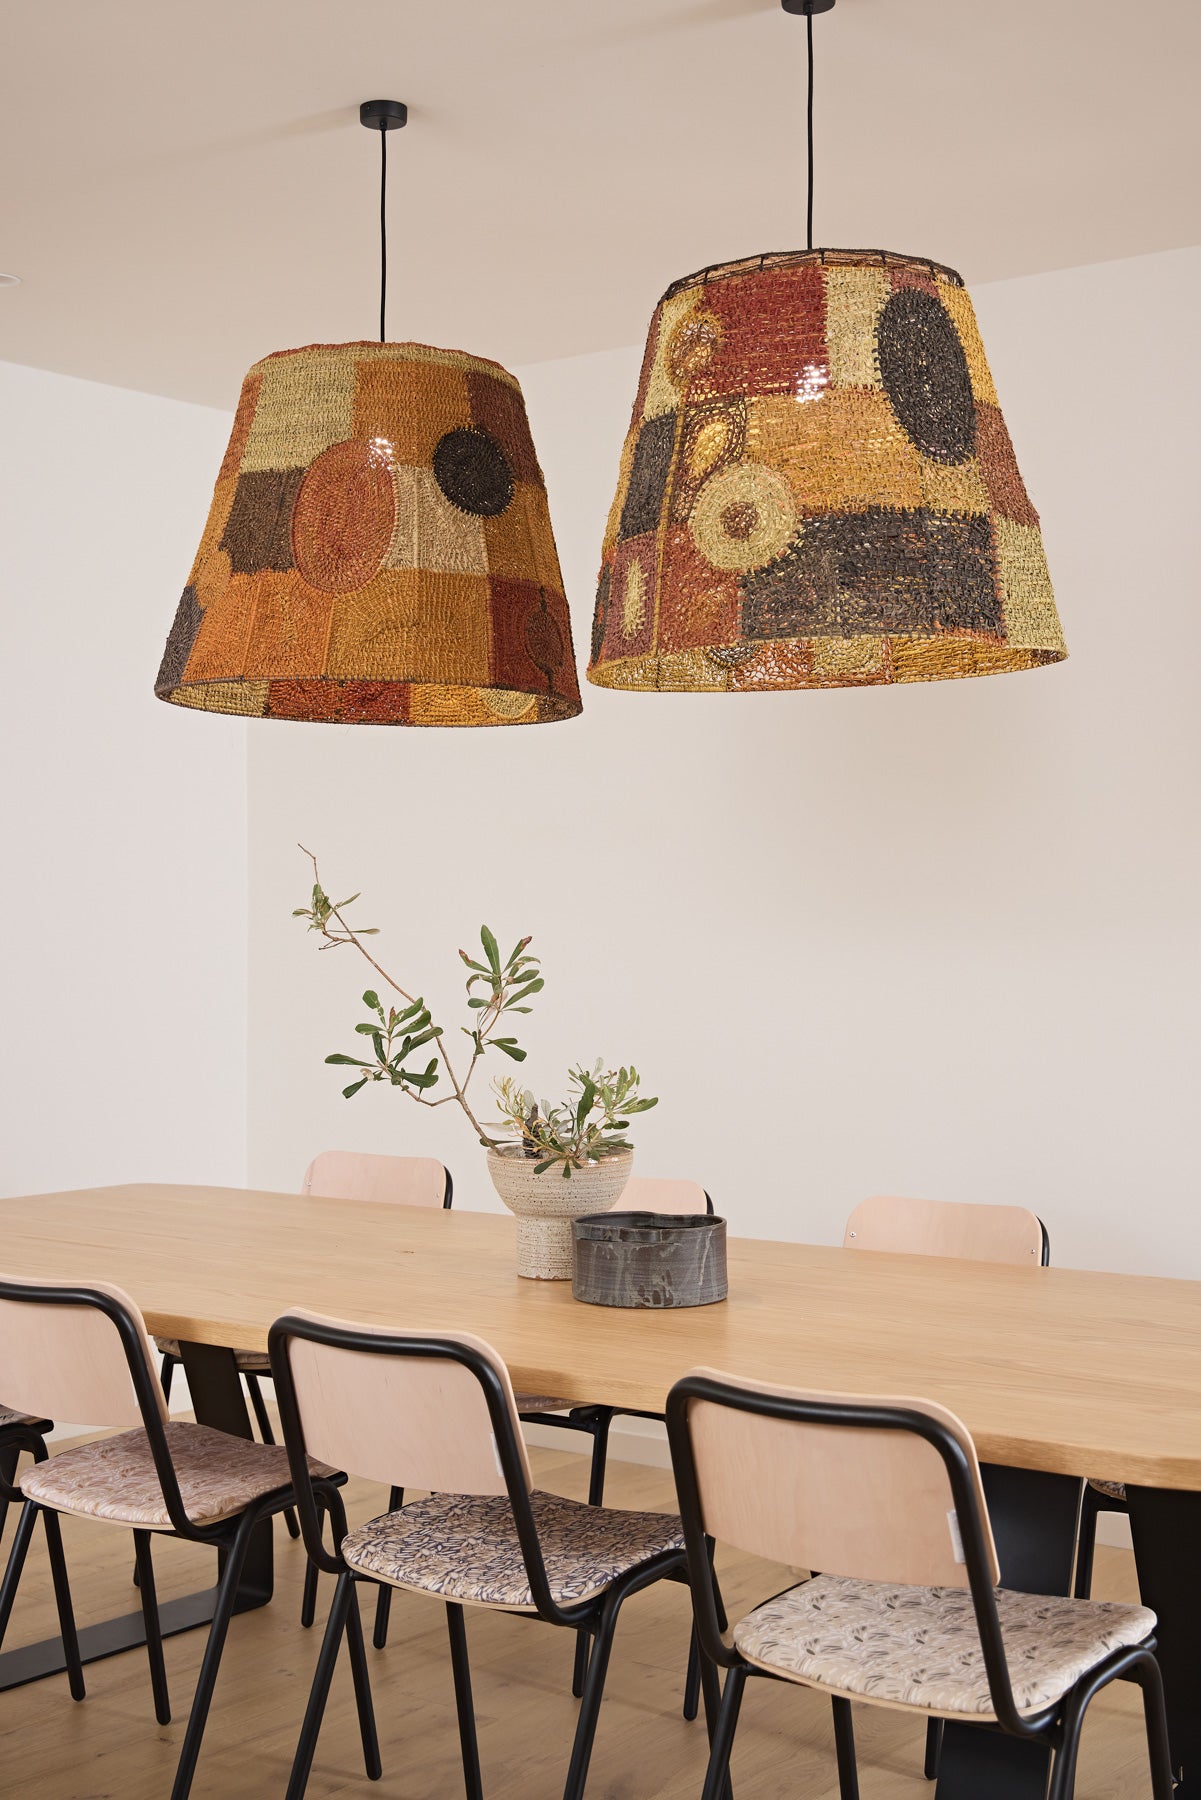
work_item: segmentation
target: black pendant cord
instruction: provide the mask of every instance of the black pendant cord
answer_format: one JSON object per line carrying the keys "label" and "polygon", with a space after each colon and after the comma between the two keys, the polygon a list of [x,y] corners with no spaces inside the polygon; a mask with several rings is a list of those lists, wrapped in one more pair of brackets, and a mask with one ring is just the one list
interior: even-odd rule
{"label": "black pendant cord", "polygon": [[809,9],[806,13],[808,85],[807,98],[807,205],[806,224],[807,238],[806,247],[810,252],[813,248],[814,166],[814,66],[813,43],[813,12]]}
{"label": "black pendant cord", "polygon": [[[387,131],[380,131],[380,344],[387,344],[387,335],[384,322],[387,309]],[[812,19],[808,28],[812,32]]]}

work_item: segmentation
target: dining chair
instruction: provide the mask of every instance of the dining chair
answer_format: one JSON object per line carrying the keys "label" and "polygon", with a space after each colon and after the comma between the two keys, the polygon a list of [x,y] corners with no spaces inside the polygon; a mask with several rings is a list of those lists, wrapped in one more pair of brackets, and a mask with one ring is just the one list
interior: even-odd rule
{"label": "dining chair", "polygon": [[[70,1690],[76,1700],[84,1697],[84,1679],[62,1552],[59,1516],[65,1514],[122,1525],[133,1532],[155,1715],[161,1725],[171,1717],[150,1542],[152,1534],[169,1535],[211,1547],[219,1554],[220,1570],[211,1625],[174,1781],[171,1800],[187,1800],[246,1556],[256,1527],[293,1502],[287,1452],[197,1424],[170,1419],[142,1315],[127,1294],[105,1283],[51,1284],[0,1276],[0,1378],[9,1397],[30,1413],[94,1421],[115,1433],[49,1456],[34,1432],[33,1466],[24,1470],[10,1496],[24,1502],[0,1589],[0,1644],[5,1636],[34,1527],[41,1517],[49,1548]],[[332,1515],[337,1513],[342,1472],[314,1463],[305,1479]],[[365,1692],[366,1661],[361,1636],[352,1648],[356,1683]]]}
{"label": "dining chair", "polygon": [[[338,1151],[321,1153],[309,1167],[302,1190],[337,1198],[388,1201],[398,1204],[452,1206],[453,1184],[449,1170],[432,1160]],[[613,1417],[626,1410],[594,1404],[581,1405],[557,1396],[518,1392],[516,1400],[520,1421],[586,1434],[592,1440],[588,1503],[599,1506],[603,1501],[609,1431]],[[713,1203],[704,1188],[690,1180],[633,1177],[622,1192],[622,1210],[646,1210],[682,1215],[713,1212]],[[377,1598],[372,1644],[381,1650],[387,1643],[392,1590],[384,1585]],[[695,1719],[699,1704],[699,1662],[694,1642],[691,1650],[684,1697],[684,1717]],[[310,1558],[302,1596],[301,1624],[309,1627],[315,1618],[318,1565]],[[572,1690],[575,1697],[582,1697],[590,1636],[582,1629],[577,1638]],[[388,1510],[395,1512],[404,1502],[403,1487],[391,1485]],[[255,1372],[267,1373],[262,1361]],[[656,1414],[631,1414],[655,1419]]]}
{"label": "dining chair", "polygon": [[[481,1800],[481,1783],[463,1606],[537,1617],[554,1626],[588,1631],[594,1640],[565,1789],[565,1800],[583,1795],[616,1620],[626,1598],[662,1579],[685,1580],[680,1521],[672,1515],[615,1511],[535,1491],[508,1371],[491,1346],[466,1333],[400,1333],[296,1311],[275,1322],[269,1336],[271,1362],[307,1554],[337,1582],[288,1787],[288,1800],[302,1800],[342,1637],[357,1615],[356,1585],[369,1582],[436,1597],[446,1604],[466,1800]],[[428,1496],[347,1531],[343,1514],[335,1519],[333,1549],[325,1547],[322,1498],[308,1475],[309,1456],[327,1457],[361,1477],[427,1490]],[[716,1710],[716,1673],[706,1669],[707,1704]]]}
{"label": "dining chair", "polygon": [[[704,1656],[727,1671],[702,1799],[717,1800],[724,1788],[745,1684],[752,1675],[808,1687],[831,1695],[840,1781],[857,1794],[850,1716],[851,1699],[967,1724],[1045,1746],[1055,1754],[1047,1800],[1072,1800],[1081,1723],[1094,1696],[1116,1678],[1141,1685],[1154,1800],[1170,1800],[1173,1784],[1162,1681],[1155,1655],[1155,1614],[1142,1607],[1023,1593],[999,1588],[1000,1573],[975,1446],[956,1415],[927,1400],[808,1392],[743,1381],[701,1368],[676,1383],[668,1398],[667,1421],[698,1629]],[[707,1540],[713,1538],[770,1561],[825,1571],[757,1605],[736,1622],[728,1645],[722,1632]]]}
{"label": "dining chair", "polygon": [[[1041,1220],[1030,1210],[1016,1205],[951,1202],[899,1196],[873,1196],[859,1203],[849,1217],[844,1233],[843,1248],[905,1254],[912,1254],[1045,1267],[1050,1263],[1049,1236]],[[937,1779],[943,1737],[941,1720],[929,1720],[923,1770],[928,1780]],[[845,1787],[841,1800],[853,1800],[853,1790]]]}

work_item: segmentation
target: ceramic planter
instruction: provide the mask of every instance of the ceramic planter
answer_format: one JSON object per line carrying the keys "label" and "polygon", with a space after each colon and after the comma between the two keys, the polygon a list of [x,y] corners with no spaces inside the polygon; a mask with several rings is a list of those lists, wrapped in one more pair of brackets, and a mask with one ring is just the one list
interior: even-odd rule
{"label": "ceramic planter", "polygon": [[564,1179],[557,1164],[540,1175],[534,1173],[538,1164],[516,1145],[487,1150],[488,1171],[501,1201],[517,1218],[517,1273],[530,1279],[571,1280],[573,1271],[572,1221],[582,1215],[604,1213],[617,1202],[632,1173],[633,1151],[625,1151],[574,1170],[570,1178]]}

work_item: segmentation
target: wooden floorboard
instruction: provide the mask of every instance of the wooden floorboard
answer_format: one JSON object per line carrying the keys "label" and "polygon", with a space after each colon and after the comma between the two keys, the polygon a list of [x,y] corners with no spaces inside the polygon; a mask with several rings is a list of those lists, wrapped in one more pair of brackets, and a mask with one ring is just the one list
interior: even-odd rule
{"label": "wooden floorboard", "polygon": [[[0,1794],[19,1800],[167,1800],[205,1633],[195,1632],[169,1640],[166,1651],[175,1719],[163,1729],[154,1722],[145,1657],[137,1651],[88,1667],[88,1699],[72,1703],[63,1676],[0,1695]],[[388,1649],[370,1656],[384,1767],[383,1782],[368,1784],[362,1769],[350,1681],[344,1665],[338,1671],[308,1793],[311,1800],[378,1795],[394,1800],[458,1800],[462,1790],[444,1610],[433,1600],[397,1594]],[[319,1631],[302,1632],[298,1620],[304,1552],[277,1527],[277,1589],[271,1606],[233,1621],[194,1792],[197,1800],[261,1800],[282,1796],[319,1644]],[[679,1716],[689,1628],[685,1590],[666,1584],[630,1601],[618,1630],[589,1784],[589,1800],[699,1800],[705,1761],[704,1730]],[[570,1690],[572,1638],[540,1623],[476,1611],[467,1614],[485,1794],[492,1800],[552,1800],[562,1789],[576,1713]],[[733,1764],[739,1800],[838,1800],[828,1704],[813,1693],[764,1681],[749,1687]],[[1086,1727],[1076,1800],[1146,1800],[1150,1793],[1137,1692],[1121,1686],[1100,1697]],[[117,1527],[66,1519],[63,1530],[80,1624],[135,1608],[131,1537]],[[863,1800],[933,1800],[921,1771],[924,1725],[894,1712],[855,1708]],[[52,1635],[55,1620],[40,1532],[10,1624],[8,1647]],[[786,1585],[786,1571],[729,1553],[718,1560],[731,1615]],[[211,1582],[214,1558],[192,1546],[162,1540],[155,1553],[162,1599]],[[671,1507],[670,1477],[659,1469],[614,1462],[608,1498],[624,1507]],[[546,1489],[584,1497],[586,1458],[535,1449],[536,1480]],[[1128,1552],[1100,1549],[1095,1596],[1134,1599],[1133,1568]],[[382,1510],[383,1491],[358,1482],[347,1491],[352,1522]]]}

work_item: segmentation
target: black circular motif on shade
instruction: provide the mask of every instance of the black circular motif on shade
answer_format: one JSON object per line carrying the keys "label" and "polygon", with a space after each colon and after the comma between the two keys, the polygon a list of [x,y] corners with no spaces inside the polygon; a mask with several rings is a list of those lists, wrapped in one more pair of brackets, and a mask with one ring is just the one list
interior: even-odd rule
{"label": "black circular motif on shade", "polygon": [[477,516],[495,517],[506,510],[515,495],[513,477],[501,446],[492,435],[476,427],[454,429],[443,436],[433,454],[433,470],[440,489],[448,500],[462,511]]}
{"label": "black circular motif on shade", "polygon": [[884,386],[896,417],[914,444],[927,456],[948,464],[962,463],[973,453],[975,434],[975,414],[969,373],[963,348],[950,316],[936,298],[920,289],[904,288],[892,293],[881,314],[877,336],[879,363]]}

